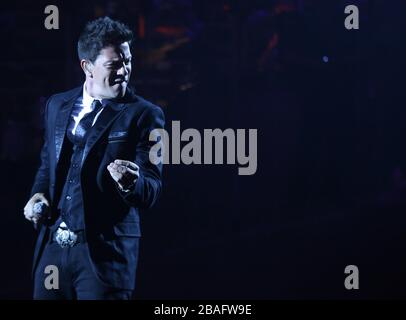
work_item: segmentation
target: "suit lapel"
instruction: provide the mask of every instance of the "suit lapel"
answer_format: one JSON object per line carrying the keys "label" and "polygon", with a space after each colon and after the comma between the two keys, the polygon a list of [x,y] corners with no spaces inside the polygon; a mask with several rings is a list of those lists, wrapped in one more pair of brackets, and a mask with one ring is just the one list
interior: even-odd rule
{"label": "suit lapel", "polygon": [[56,164],[58,163],[63,144],[65,140],[66,131],[70,114],[74,103],[78,96],[78,94],[75,94],[72,99],[65,101],[58,113],[56,117],[55,128],[55,138]]}
{"label": "suit lapel", "polygon": [[124,111],[125,107],[124,103],[120,103],[120,104],[109,101],[106,105],[93,126],[90,130],[89,135],[86,142],[85,148],[83,153],[82,164],[84,163],[89,153],[93,147],[103,134],[120,114]]}

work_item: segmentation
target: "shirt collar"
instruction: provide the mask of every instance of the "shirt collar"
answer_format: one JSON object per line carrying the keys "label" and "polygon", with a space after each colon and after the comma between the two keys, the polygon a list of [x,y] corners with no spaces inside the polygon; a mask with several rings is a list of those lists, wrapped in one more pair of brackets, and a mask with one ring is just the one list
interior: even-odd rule
{"label": "shirt collar", "polygon": [[[91,108],[90,107],[92,103],[95,99],[92,97],[89,94],[86,90],[86,87],[84,82],[83,89],[83,98],[82,103],[84,107],[89,108]],[[102,104],[102,99],[97,99],[95,100],[99,100]]]}

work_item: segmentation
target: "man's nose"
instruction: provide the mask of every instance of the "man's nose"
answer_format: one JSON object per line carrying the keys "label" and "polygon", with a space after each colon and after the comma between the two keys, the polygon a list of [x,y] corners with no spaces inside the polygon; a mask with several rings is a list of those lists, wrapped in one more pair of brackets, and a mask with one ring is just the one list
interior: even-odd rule
{"label": "man's nose", "polygon": [[126,65],[123,63],[120,69],[118,69],[117,74],[120,75],[127,76],[129,72],[129,71]]}

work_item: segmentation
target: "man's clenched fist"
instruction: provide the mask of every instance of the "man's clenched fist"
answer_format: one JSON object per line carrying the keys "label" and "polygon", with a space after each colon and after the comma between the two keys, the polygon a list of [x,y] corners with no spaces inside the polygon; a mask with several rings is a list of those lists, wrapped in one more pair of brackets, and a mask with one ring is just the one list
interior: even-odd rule
{"label": "man's clenched fist", "polygon": [[138,165],[130,161],[117,159],[113,162],[109,164],[107,168],[111,176],[118,184],[121,190],[127,190],[131,188],[135,183],[139,176],[139,169]]}
{"label": "man's clenched fist", "polygon": [[24,215],[26,219],[37,224],[39,221],[43,216],[40,214],[36,213],[34,209],[34,205],[37,203],[43,202],[49,209],[49,203],[47,199],[45,197],[43,193],[37,193],[33,195],[24,208]]}

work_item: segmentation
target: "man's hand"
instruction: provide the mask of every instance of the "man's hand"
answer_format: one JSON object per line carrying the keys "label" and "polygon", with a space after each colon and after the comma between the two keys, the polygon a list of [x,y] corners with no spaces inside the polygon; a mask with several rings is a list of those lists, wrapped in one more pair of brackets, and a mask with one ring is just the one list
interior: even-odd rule
{"label": "man's hand", "polygon": [[24,215],[26,219],[34,223],[36,225],[43,216],[34,212],[34,207],[35,203],[42,202],[44,202],[49,209],[49,203],[47,199],[45,197],[43,193],[37,193],[33,195],[24,208]]}
{"label": "man's hand", "polygon": [[130,161],[116,159],[115,161],[109,164],[107,168],[111,176],[118,184],[120,189],[124,191],[130,189],[135,183],[139,176],[139,169],[138,165]]}

